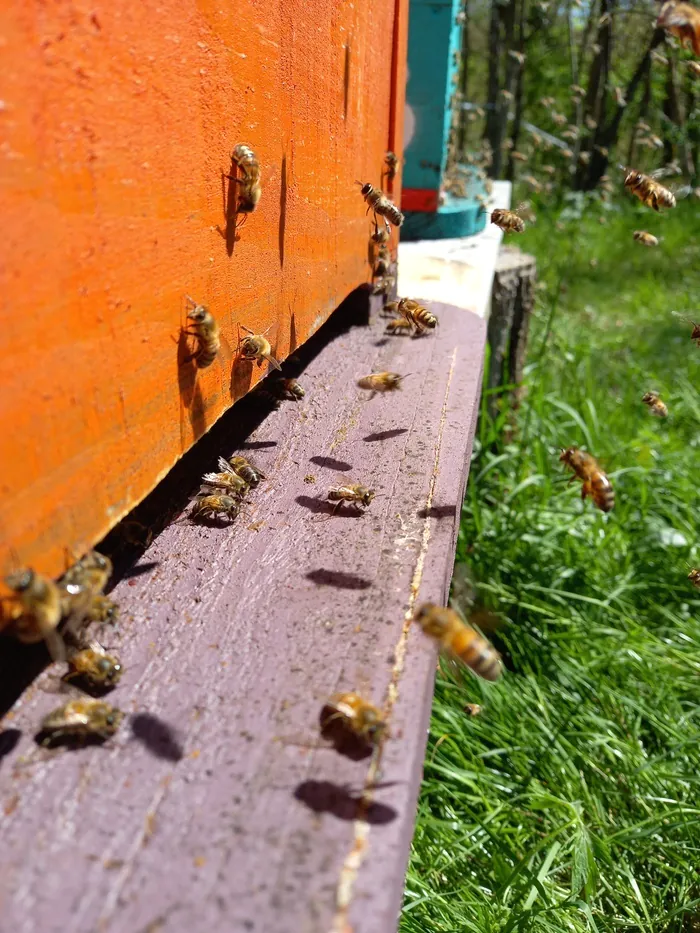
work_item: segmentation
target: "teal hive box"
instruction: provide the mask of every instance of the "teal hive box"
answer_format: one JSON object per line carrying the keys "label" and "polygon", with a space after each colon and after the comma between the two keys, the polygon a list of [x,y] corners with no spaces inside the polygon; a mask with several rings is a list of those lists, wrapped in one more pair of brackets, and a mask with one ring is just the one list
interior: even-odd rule
{"label": "teal hive box", "polygon": [[469,197],[459,198],[441,191],[447,160],[447,151],[451,119],[451,99],[458,77],[462,27],[459,15],[462,0],[411,0],[409,20],[406,132],[408,137],[405,147],[402,180],[402,209],[406,216],[401,237],[406,240],[471,236],[486,227],[486,215],[475,197],[484,191],[472,181],[469,186]]}

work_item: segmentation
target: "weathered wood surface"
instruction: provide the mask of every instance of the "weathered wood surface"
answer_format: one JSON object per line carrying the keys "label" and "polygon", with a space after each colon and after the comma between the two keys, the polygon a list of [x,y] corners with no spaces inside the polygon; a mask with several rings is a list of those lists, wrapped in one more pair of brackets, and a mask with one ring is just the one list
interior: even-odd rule
{"label": "weathered wood surface", "polygon": [[[402,146],[407,0],[374,0],[371,6],[335,0],[268,2],[253,0],[171,0],[167,5],[113,0],[11,0],[0,8],[0,34],[3,38],[3,86],[0,116],[0,215],[3,231],[0,326],[0,435],[6,448],[0,469],[0,579],[15,559],[53,577],[64,570],[64,547],[83,553],[146,495],[190,446],[261,377],[263,369],[236,361],[239,324],[268,334],[274,352],[281,360],[312,335],[349,292],[370,277],[367,255],[369,226],[356,178],[379,184],[386,150]],[[187,359],[190,341],[181,336],[187,294],[209,306],[222,328],[222,348],[213,364],[201,372]],[[253,147],[260,161],[263,193],[257,210],[237,228],[235,183],[228,179],[232,150],[240,142]],[[394,197],[400,198],[400,172],[394,183]]]}
{"label": "weathered wood surface", "polygon": [[[334,316],[303,351],[311,354],[327,343],[300,377],[308,396],[269,414],[242,448],[269,478],[250,494],[250,515],[229,527],[202,527],[183,522],[169,524],[112,593],[123,610],[120,624],[103,641],[120,654],[127,671],[110,699],[131,717],[104,748],[38,750],[32,739],[41,717],[58,703],[52,667],[27,689],[3,722],[0,804],[4,809],[0,870],[1,928],[16,933],[208,933],[227,930],[266,933],[346,933],[390,933],[400,907],[431,704],[435,649],[408,620],[416,601],[447,598],[480,389],[486,324],[465,310],[433,305],[441,321],[435,334],[419,339],[388,337],[374,307],[371,325],[342,329]],[[391,736],[385,747],[380,784],[362,821],[356,803],[368,774],[368,760],[350,760],[318,741],[318,717],[324,700],[336,690],[361,688],[388,712]],[[336,479],[364,482],[378,491],[365,515],[329,515],[320,499]],[[231,455],[239,405],[208,436],[207,462],[190,461],[187,491],[197,473],[212,467],[217,453]],[[377,369],[409,373],[401,392],[371,400],[354,383],[358,377]]]}
{"label": "weathered wood surface", "polygon": [[[522,253],[517,247],[507,246],[502,249],[497,259],[493,283],[491,310],[488,323],[488,339],[490,355],[487,383],[487,389],[495,389],[506,384],[517,385],[509,394],[510,401],[517,405],[521,397],[524,364],[528,339],[530,320],[534,306],[534,291],[537,271],[535,257]],[[491,416],[495,417],[503,404],[501,395],[494,393],[489,395],[487,402]]]}

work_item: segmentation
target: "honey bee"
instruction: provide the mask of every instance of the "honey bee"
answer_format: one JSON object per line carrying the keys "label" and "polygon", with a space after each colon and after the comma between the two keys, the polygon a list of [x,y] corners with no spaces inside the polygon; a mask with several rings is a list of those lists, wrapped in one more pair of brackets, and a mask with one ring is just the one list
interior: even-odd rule
{"label": "honey bee", "polygon": [[662,149],[664,148],[664,144],[661,138],[656,135],[652,134],[648,137],[646,142],[651,148]]}
{"label": "honey bee", "polygon": [[563,450],[559,459],[572,469],[577,477],[583,481],[581,496],[583,500],[589,495],[597,507],[604,512],[610,512],[614,506],[615,497],[613,488],[609,479],[593,456],[576,448],[571,447]]}
{"label": "honey bee", "polygon": [[283,397],[289,400],[299,401],[305,397],[305,391],[296,379],[292,378],[284,378],[279,381],[279,390]]}
{"label": "honey bee", "polygon": [[271,355],[271,346],[264,334],[256,335],[248,328],[243,325],[239,325],[251,336],[244,337],[240,342],[240,355],[242,359],[250,361],[256,361],[259,367],[264,360],[281,372],[282,367],[276,359]]}
{"label": "honey bee", "polygon": [[362,378],[357,381],[358,387],[371,391],[370,400],[377,393],[384,393],[401,389],[401,383],[405,376],[390,372],[380,372],[371,374]]}
{"label": "honey bee", "polygon": [[521,66],[524,64],[526,57],[524,53],[512,49],[508,51],[509,58],[510,57],[513,59]]}
{"label": "honey bee", "polygon": [[514,100],[514,95],[510,90],[506,89],[502,89],[499,93],[503,100],[509,103]]}
{"label": "honey bee", "polygon": [[519,216],[518,212],[504,209],[497,209],[491,212],[491,222],[497,226],[506,233],[523,233],[526,227],[524,220]]}
{"label": "honey bee", "polygon": [[29,567],[9,574],[5,579],[7,585],[16,595],[18,605],[13,608],[12,620],[8,631],[24,644],[32,644],[45,641],[53,660],[63,660],[65,656],[65,646],[58,629],[62,616],[61,594],[59,588],[51,579],[36,572]]}
{"label": "honey bee", "polygon": [[668,417],[668,409],[665,403],[660,398],[658,393],[654,391],[651,391],[644,394],[641,401],[648,406],[652,414],[658,417]]}
{"label": "honey bee", "polygon": [[92,689],[104,689],[114,687],[122,676],[123,670],[122,665],[116,657],[107,653],[102,646],[95,642],[89,646],[77,651],[68,658],[71,669],[64,677],[65,682],[75,679],[84,680]]}
{"label": "honey bee", "polygon": [[383,294],[385,295],[392,291],[396,284],[396,278],[392,275],[384,275],[377,278],[374,283],[372,289],[372,294]]}
{"label": "honey bee", "polygon": [[533,175],[528,175],[523,177],[522,181],[528,185],[535,193],[540,193],[542,190],[542,184]]}
{"label": "honey bee", "polygon": [[700,62],[692,61],[692,60],[685,63],[691,71],[696,77],[700,77]]}
{"label": "honey bee", "polygon": [[396,154],[392,151],[388,151],[385,156],[385,163],[386,169],[385,171],[387,180],[390,182],[395,178],[399,164],[399,160]]}
{"label": "honey bee", "polygon": [[67,627],[74,628],[76,624],[85,621],[96,621],[101,622],[112,621],[116,618],[118,610],[117,604],[102,594],[113,572],[113,565],[111,559],[93,549],[72,565],[61,578],[58,584],[61,595],[62,613],[68,619]]}
{"label": "honey bee", "polygon": [[464,712],[471,717],[476,717],[480,715],[483,710],[482,706],[477,704],[469,703],[464,706]]}
{"label": "honey bee", "polygon": [[373,210],[374,214],[382,217],[390,223],[397,227],[401,226],[404,220],[404,216],[394,203],[387,198],[381,191],[369,183],[355,182],[361,186],[361,193],[368,206],[368,210]]}
{"label": "honey bee", "polygon": [[186,316],[193,323],[193,330],[184,330],[185,334],[195,337],[198,343],[198,348],[187,360],[195,360],[197,368],[206,368],[214,361],[220,348],[219,326],[213,316],[205,306],[197,304],[189,295],[185,297],[192,309]]}
{"label": "honey bee", "polygon": [[[266,478],[265,474],[260,470],[252,465],[245,457],[238,455],[230,458],[228,462],[235,473],[247,483],[252,486],[257,486],[261,480]],[[219,463],[221,469],[226,461],[220,458]]]}
{"label": "honey bee", "polygon": [[624,187],[640,199],[642,203],[658,212],[661,207],[672,208],[676,206],[676,199],[673,193],[653,178],[638,171],[630,169],[627,173],[624,182]]}
{"label": "honey bee", "polygon": [[584,165],[589,165],[591,156],[589,152],[583,151],[579,153],[579,162]]}
{"label": "honey bee", "polygon": [[461,661],[480,677],[489,681],[495,681],[500,677],[502,670],[500,656],[490,643],[464,622],[454,610],[438,606],[432,603],[425,603],[417,611],[414,620],[422,629],[425,634],[434,638],[449,652]]}
{"label": "honey bee", "polygon": [[552,97],[542,97],[539,102],[542,107],[546,109],[550,109],[554,104],[556,100]]}
{"label": "honey bee", "polygon": [[374,276],[381,277],[390,272],[390,254],[389,249],[385,246],[380,246],[377,251],[377,257],[374,264]]}
{"label": "honey bee", "polygon": [[651,234],[645,231],[634,231],[633,236],[634,240],[648,247],[658,246],[659,242],[658,238]]}
{"label": "honey bee", "polygon": [[42,721],[40,733],[43,737],[41,744],[48,747],[64,739],[85,741],[89,739],[106,740],[116,733],[124,715],[121,711],[100,700],[82,698],[69,702],[48,714]]}
{"label": "honey bee", "polygon": [[231,158],[241,173],[241,177],[228,176],[238,183],[238,192],[237,213],[248,214],[255,210],[259,202],[261,195],[260,167],[256,153],[246,145],[238,144],[233,150]]}
{"label": "honey bee", "polygon": [[564,126],[568,122],[567,118],[564,114],[558,113],[552,113],[552,120],[556,126]]}
{"label": "honey bee", "polygon": [[689,43],[695,56],[700,56],[700,10],[688,3],[669,0],[662,5],[657,21],[656,26],[665,30],[678,39],[684,49]]}
{"label": "honey bee", "polygon": [[635,129],[640,132],[650,132],[651,130],[650,126],[644,121],[640,120],[635,126]]}
{"label": "honey bee", "polygon": [[586,127],[591,131],[595,130],[597,126],[597,121],[592,117],[588,115],[585,120]]}
{"label": "honey bee", "polygon": [[680,317],[684,321],[692,325],[693,329],[690,336],[691,340],[695,341],[697,346],[700,347],[700,323],[697,323],[686,317],[682,315],[677,312],[673,312],[676,316]]}
{"label": "honey bee", "polygon": [[414,329],[412,322],[405,318],[400,318],[389,321],[386,326],[386,332],[395,335],[403,333],[411,333]]}
{"label": "honey bee", "polygon": [[236,518],[240,512],[241,505],[232,497],[225,495],[213,495],[203,495],[198,497],[190,513],[190,517],[193,521],[214,516],[221,514],[232,520]]}
{"label": "honey bee", "polygon": [[221,457],[218,460],[219,472],[212,472],[204,474],[202,478],[203,487],[211,487],[206,491],[210,492],[216,489],[222,489],[232,496],[241,499],[245,496],[248,490],[248,483],[240,476],[236,472],[227,460]]}
{"label": "honey bee", "polygon": [[335,502],[333,509],[334,515],[345,501],[356,508],[364,508],[368,507],[375,495],[375,491],[359,484],[345,484],[329,488],[327,497],[328,501]]}
{"label": "honey bee", "polygon": [[700,569],[694,569],[696,568],[690,570],[688,574],[688,578],[691,582],[694,587],[700,589]]}
{"label": "honey bee", "polygon": [[412,323],[418,333],[422,333],[427,329],[434,330],[438,323],[437,317],[417,302],[411,299],[403,298],[398,302],[397,309],[399,313],[408,321]]}
{"label": "honey bee", "polygon": [[333,720],[338,722],[353,735],[370,745],[375,746],[379,745],[387,725],[379,709],[354,692],[335,694],[325,703],[324,714],[328,711],[331,715],[324,715],[324,726],[332,725]]}
{"label": "honey bee", "polygon": [[543,172],[550,176],[554,176],[556,172],[555,166],[549,165],[545,165],[541,167]]}
{"label": "honey bee", "polygon": [[614,86],[614,94],[617,105],[622,108],[626,107],[627,102],[625,98],[622,89],[618,86]]}
{"label": "honey bee", "polygon": [[586,93],[585,88],[575,84],[571,84],[570,88],[572,96],[577,97],[584,97]]}
{"label": "honey bee", "polygon": [[606,159],[609,155],[609,149],[606,147],[598,145],[594,145],[594,149],[602,156]]}
{"label": "honey bee", "polygon": [[375,229],[371,237],[372,242],[380,245],[384,245],[389,241],[391,233],[391,228],[389,222],[385,220],[381,228],[375,219],[374,225]]}
{"label": "honey bee", "polygon": [[511,153],[511,158],[516,161],[523,162],[528,162],[528,157],[524,154],[514,149]]}

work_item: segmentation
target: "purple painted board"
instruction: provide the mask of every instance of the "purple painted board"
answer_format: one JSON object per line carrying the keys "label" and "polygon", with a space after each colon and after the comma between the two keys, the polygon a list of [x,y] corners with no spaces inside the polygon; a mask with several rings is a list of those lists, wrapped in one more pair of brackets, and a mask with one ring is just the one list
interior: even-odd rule
{"label": "purple painted board", "polygon": [[[425,338],[383,337],[385,321],[373,311],[370,327],[353,327],[328,344],[300,377],[307,398],[271,413],[249,439],[260,448],[245,452],[269,477],[249,497],[249,514],[229,527],[202,527],[185,522],[169,524],[140,559],[144,572],[121,581],[112,594],[122,606],[119,629],[104,640],[120,654],[127,671],[109,700],[130,715],[119,733],[103,747],[49,751],[35,747],[32,737],[42,716],[58,703],[55,669],[49,668],[24,692],[2,725],[22,731],[19,743],[0,761],[0,803],[4,809],[0,870],[0,928],[15,933],[217,933],[222,930],[282,933],[386,933],[396,928],[425,746],[436,650],[408,620],[416,602],[446,599],[477,411],[485,336],[485,323],[468,311],[435,305],[441,326]],[[325,699],[335,691],[358,689],[388,711],[391,735],[385,746],[379,783],[361,821],[354,802],[368,778],[368,759],[351,761],[318,738],[318,716]],[[329,516],[318,501],[337,480],[362,482],[378,492],[366,514]],[[400,392],[373,398],[355,386],[356,378],[381,369],[410,374]]]}

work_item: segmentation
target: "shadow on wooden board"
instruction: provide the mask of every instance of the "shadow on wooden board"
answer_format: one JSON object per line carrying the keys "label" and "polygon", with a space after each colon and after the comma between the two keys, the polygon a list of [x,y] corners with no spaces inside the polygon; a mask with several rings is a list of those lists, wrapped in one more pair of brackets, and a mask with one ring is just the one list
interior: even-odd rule
{"label": "shadow on wooden board", "polygon": [[[115,572],[107,591],[120,579],[141,574],[152,568],[152,564],[135,566],[150,544],[168,524],[181,515],[200,486],[203,473],[212,470],[219,456],[230,456],[235,449],[251,450],[270,445],[270,441],[246,443],[246,438],[278,407],[273,395],[256,391],[238,401],[215,424],[178,462],[158,486],[95,547],[114,561]],[[351,293],[312,337],[283,364],[283,376],[298,378],[309,364],[334,340],[354,327],[365,327],[369,324],[370,292],[368,286],[360,286]],[[9,710],[21,694],[50,662],[44,645],[23,645],[0,635],[0,717]],[[141,723],[143,735],[138,736],[145,744],[165,750],[165,755],[174,754],[175,743],[165,740],[154,724]],[[268,379],[259,385],[264,391]]]}

